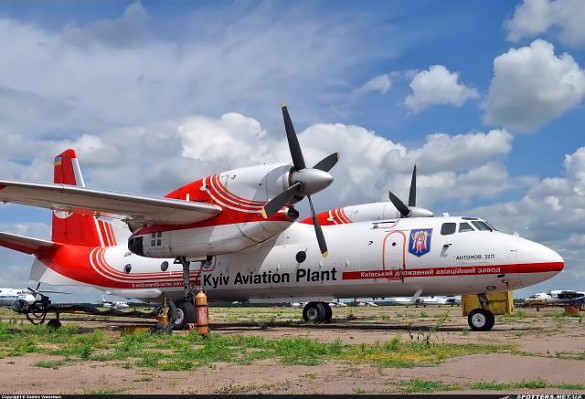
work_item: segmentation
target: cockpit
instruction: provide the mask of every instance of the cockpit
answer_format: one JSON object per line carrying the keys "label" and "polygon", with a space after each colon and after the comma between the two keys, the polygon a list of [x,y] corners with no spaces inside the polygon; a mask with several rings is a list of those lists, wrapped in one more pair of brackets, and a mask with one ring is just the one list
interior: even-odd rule
{"label": "cockpit", "polygon": [[476,218],[467,217],[463,217],[460,222],[446,222],[442,224],[441,229],[441,235],[450,235],[458,233],[462,233],[480,231],[492,231],[497,230],[490,225],[490,224],[483,220]]}

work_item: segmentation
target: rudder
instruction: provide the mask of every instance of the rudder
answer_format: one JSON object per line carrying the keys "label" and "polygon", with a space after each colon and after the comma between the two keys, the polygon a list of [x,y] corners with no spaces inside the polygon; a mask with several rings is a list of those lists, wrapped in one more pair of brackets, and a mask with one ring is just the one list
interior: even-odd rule
{"label": "rudder", "polygon": [[[54,242],[73,245],[94,246],[103,246],[116,245],[115,237],[111,224],[97,219],[93,216],[63,211],[54,211],[52,218],[52,239]],[[54,183],[85,187],[85,185],[77,157],[74,149],[68,149],[55,157],[54,170]]]}

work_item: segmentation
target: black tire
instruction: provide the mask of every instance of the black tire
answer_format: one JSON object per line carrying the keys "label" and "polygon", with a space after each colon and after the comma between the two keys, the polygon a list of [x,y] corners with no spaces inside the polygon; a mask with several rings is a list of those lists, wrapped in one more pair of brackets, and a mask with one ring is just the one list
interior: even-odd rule
{"label": "black tire", "polygon": [[492,312],[488,310],[480,309],[476,309],[469,313],[468,318],[468,323],[471,329],[475,331],[487,331],[491,330],[495,322],[495,318]]}
{"label": "black tire", "polygon": [[185,328],[189,323],[195,323],[195,311],[194,306],[191,302],[187,301],[179,302],[176,310],[177,314],[174,321],[174,330],[181,330]]}
{"label": "black tire", "polygon": [[307,322],[318,323],[322,322],[326,320],[326,309],[322,302],[308,302],[305,306],[303,310],[303,319]]}
{"label": "black tire", "polygon": [[61,327],[62,324],[61,323],[58,319],[52,319],[47,322],[47,326],[49,329],[56,330]]}
{"label": "black tire", "polygon": [[325,320],[324,318],[325,323],[330,323],[332,318],[332,309],[330,305],[328,303],[322,302],[323,305],[325,309]]}

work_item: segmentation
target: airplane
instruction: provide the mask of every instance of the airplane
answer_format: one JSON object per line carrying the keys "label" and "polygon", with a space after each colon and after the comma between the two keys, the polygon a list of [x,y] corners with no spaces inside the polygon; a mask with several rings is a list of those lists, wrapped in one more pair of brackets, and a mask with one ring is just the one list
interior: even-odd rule
{"label": "airplane", "polygon": [[420,306],[426,307],[428,305],[461,305],[461,296],[456,296],[437,296],[401,297],[397,297],[389,298],[390,302],[401,305],[407,306],[411,306],[413,305],[417,307]]}
{"label": "airplane", "polygon": [[129,304],[125,301],[112,301],[106,300],[105,294],[109,294],[111,293],[107,292],[106,293],[102,295],[102,303],[105,308],[109,308],[118,310],[120,309],[129,308]]}
{"label": "airplane", "polygon": [[[204,289],[210,300],[225,301],[277,298],[284,302],[296,298],[314,298],[303,306],[303,318],[310,322],[328,322],[333,318],[330,303],[334,298],[411,296],[419,290],[427,295],[476,294],[526,287],[551,278],[563,269],[564,261],[555,251],[535,242],[496,231],[479,218],[453,217],[422,217],[413,206],[402,210],[409,217],[322,226],[315,212],[311,196],[326,188],[334,179],[329,173],[340,157],[335,152],[308,168],[287,108],[283,103],[282,111],[292,164],[267,164],[236,169],[211,175],[178,188],[161,198],[125,194],[86,188],[75,150],[69,149],[56,156],[54,166],[54,184],[45,184],[0,180],[0,201],[46,208],[53,210],[51,240],[45,240],[0,232],[0,245],[34,256],[30,279],[52,285],[88,285],[119,296],[157,303],[166,298],[176,304],[172,319],[178,329],[195,320],[192,296],[193,289]],[[467,319],[473,330],[490,330],[495,318],[489,309],[474,310]],[[299,212],[293,206],[306,197],[309,203],[312,223],[298,223]],[[116,230],[116,219],[125,222],[131,232],[127,239]]]}
{"label": "airplane", "polygon": [[0,289],[0,306],[11,306],[15,301],[19,300],[23,300],[30,304],[32,304],[36,299],[34,295],[30,291],[25,289],[1,288]]}
{"label": "airplane", "polygon": [[531,295],[526,299],[526,304],[529,306],[537,306],[535,307],[544,306],[576,306],[580,308],[585,304],[585,292],[583,292],[572,290],[552,290]]}
{"label": "airplane", "polygon": [[357,298],[355,302],[358,307],[378,307],[378,303],[377,305],[374,301],[363,301],[358,299]]}

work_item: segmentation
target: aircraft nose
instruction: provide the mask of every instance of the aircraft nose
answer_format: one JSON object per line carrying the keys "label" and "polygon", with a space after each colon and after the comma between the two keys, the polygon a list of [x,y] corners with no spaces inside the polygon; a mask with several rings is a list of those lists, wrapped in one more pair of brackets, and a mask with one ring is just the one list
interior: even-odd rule
{"label": "aircraft nose", "polygon": [[558,273],[564,269],[564,261],[560,254],[548,247],[544,245],[524,239],[519,239],[518,242],[517,260],[519,264],[531,264],[534,273],[542,272],[543,273],[552,273],[551,276]]}

